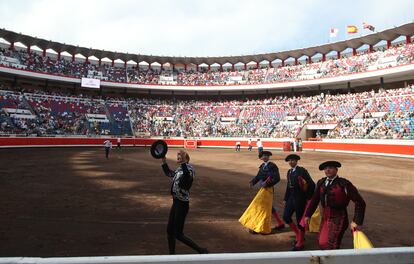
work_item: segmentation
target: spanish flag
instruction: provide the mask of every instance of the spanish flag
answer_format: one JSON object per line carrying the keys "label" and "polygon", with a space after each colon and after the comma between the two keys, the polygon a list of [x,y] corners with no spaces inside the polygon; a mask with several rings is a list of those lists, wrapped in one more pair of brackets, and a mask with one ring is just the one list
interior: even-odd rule
{"label": "spanish flag", "polygon": [[347,28],[347,33],[349,34],[353,34],[358,32],[358,28],[356,26],[352,25],[348,25]]}

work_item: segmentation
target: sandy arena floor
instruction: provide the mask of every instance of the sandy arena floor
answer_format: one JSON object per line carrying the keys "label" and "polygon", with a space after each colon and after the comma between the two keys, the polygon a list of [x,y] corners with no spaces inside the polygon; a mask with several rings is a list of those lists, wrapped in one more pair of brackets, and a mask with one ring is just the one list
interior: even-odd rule
{"label": "sandy arena floor", "polygon": [[[91,148],[56,148],[52,149],[0,149],[0,256],[77,256],[167,254],[166,224],[171,203],[169,191],[170,180],[163,175],[159,160],[154,160],[145,148],[128,148],[112,151],[109,161],[105,159],[103,149]],[[208,248],[212,253],[268,251],[290,251],[293,232],[289,230],[269,235],[250,235],[237,221],[257,192],[257,188],[249,189],[248,182],[256,173],[260,162],[255,151],[236,153],[232,150],[216,149],[190,150],[191,161],[198,171],[191,192],[190,210],[184,232],[199,244]],[[302,154],[300,165],[308,168],[315,182],[324,175],[317,168],[322,161],[334,159],[342,162],[343,167],[338,174],[351,180],[359,189],[367,204],[364,231],[376,247],[414,246],[414,163],[411,159],[360,155],[308,152]],[[274,199],[278,208],[282,208],[282,199],[286,185],[286,172],[289,165],[283,161],[286,153],[275,151],[272,159],[279,167],[283,180],[277,185]],[[306,249],[317,249],[316,234],[306,234]],[[352,248],[351,232],[346,231],[342,248]],[[168,155],[170,167],[175,168],[175,155],[178,149],[170,149]],[[194,252],[177,241],[177,253],[187,254]],[[353,204],[351,203],[349,217],[353,217]]]}

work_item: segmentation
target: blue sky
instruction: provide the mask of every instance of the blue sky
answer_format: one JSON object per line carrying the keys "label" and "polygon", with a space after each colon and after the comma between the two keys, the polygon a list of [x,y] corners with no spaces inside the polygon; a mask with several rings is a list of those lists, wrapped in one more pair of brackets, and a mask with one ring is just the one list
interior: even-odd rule
{"label": "blue sky", "polygon": [[329,39],[329,28],[334,27],[339,28],[339,36],[331,41],[347,39],[345,31],[346,24],[359,26],[361,34],[368,34],[369,30],[363,30],[361,24],[365,21],[375,26],[378,31],[413,21],[414,0],[402,0],[329,1],[321,0],[285,1],[255,0],[212,0],[206,1],[184,0],[159,0],[143,1],[121,0],[113,1],[105,0],[99,1],[63,0],[59,1],[47,0],[17,1],[0,1],[0,27],[30,35],[70,44],[114,51],[154,55],[187,56],[211,56],[240,55],[273,52],[312,46],[327,43]]}

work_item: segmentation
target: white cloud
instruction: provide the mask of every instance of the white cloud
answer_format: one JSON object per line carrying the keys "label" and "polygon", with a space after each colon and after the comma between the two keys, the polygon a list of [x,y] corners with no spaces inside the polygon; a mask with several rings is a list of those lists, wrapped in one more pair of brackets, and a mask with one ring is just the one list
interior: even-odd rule
{"label": "white cloud", "polygon": [[348,23],[360,23],[365,20],[381,29],[412,20],[410,12],[414,6],[412,1],[407,0],[388,2],[390,1],[337,2],[317,0],[293,1],[277,1],[265,0],[245,1],[225,0],[196,1],[184,0],[172,1],[164,0],[142,1],[64,1],[40,0],[36,1],[0,1],[0,26],[8,29],[30,35],[76,45],[114,51],[155,55],[212,56],[237,55],[279,51],[326,43],[330,26],[344,26]]}

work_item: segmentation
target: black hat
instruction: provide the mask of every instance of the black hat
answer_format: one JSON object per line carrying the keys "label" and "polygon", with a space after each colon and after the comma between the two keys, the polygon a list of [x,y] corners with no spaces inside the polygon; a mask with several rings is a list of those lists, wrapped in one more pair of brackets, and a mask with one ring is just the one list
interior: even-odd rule
{"label": "black hat", "polygon": [[157,140],[151,145],[150,152],[152,156],[156,159],[159,159],[164,158],[168,150],[168,146],[166,142],[162,140]]}
{"label": "black hat", "polygon": [[319,166],[319,170],[323,170],[327,167],[334,167],[339,168],[341,167],[341,163],[337,161],[328,161],[321,163]]}
{"label": "black hat", "polygon": [[297,160],[297,161],[301,159],[300,156],[299,156],[295,154],[292,154],[288,155],[285,159],[286,163],[287,162],[290,160]]}
{"label": "black hat", "polygon": [[270,156],[272,156],[272,153],[269,151],[262,151],[260,156],[259,154],[259,158],[260,158],[265,155]]}

